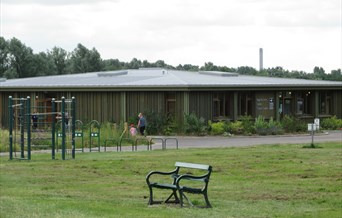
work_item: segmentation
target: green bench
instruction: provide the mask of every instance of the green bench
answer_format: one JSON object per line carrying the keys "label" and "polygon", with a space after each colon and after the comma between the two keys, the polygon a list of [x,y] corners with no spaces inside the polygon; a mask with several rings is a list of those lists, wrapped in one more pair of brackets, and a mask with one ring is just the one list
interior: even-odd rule
{"label": "green bench", "polygon": [[[194,206],[190,199],[184,193],[196,194],[200,194],[204,196],[205,206],[210,209],[211,205],[208,198],[208,184],[210,176],[212,171],[212,167],[208,165],[189,163],[180,162],[176,162],[174,170],[169,172],[153,171],[148,174],[146,178],[146,181],[149,188],[150,195],[148,204],[151,205],[158,203],[179,203],[182,208],[184,204],[183,197],[187,200],[190,205]],[[168,198],[164,201],[153,201],[153,188],[164,189],[171,190],[172,192]],[[164,182],[167,175],[171,177],[167,180],[171,182]],[[154,182],[158,179],[160,179],[159,182]],[[186,173],[181,174],[184,170]]]}

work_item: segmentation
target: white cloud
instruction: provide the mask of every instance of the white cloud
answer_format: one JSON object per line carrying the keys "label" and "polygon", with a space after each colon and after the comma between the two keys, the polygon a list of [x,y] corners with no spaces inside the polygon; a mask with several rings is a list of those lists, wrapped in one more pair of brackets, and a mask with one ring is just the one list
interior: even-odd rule
{"label": "white cloud", "polygon": [[316,66],[320,66],[329,71],[333,69],[341,68],[341,4],[340,0],[233,0],[162,0],[122,0],[108,1],[86,0],[54,1],[32,0],[1,0],[1,35],[8,39],[14,37],[33,48],[35,52],[44,51],[57,45],[71,52],[79,42],[89,48],[95,47],[104,59],[115,58],[125,61],[129,61],[134,57],[151,61],[161,59],[170,64],[191,64],[202,65],[206,62],[210,61],[218,65],[225,65],[230,67],[247,66],[258,68],[258,51],[259,47],[264,47],[264,67],[282,66],[286,69],[311,71]]}

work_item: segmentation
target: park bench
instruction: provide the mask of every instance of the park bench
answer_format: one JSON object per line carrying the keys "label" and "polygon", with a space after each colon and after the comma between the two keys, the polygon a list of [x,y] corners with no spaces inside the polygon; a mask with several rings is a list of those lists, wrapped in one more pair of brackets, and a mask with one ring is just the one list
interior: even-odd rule
{"label": "park bench", "polygon": [[[211,206],[209,201],[207,192],[209,179],[212,171],[212,167],[208,165],[189,163],[180,162],[176,162],[174,170],[169,172],[153,171],[148,174],[146,178],[146,181],[149,188],[150,195],[148,204],[150,205],[158,203],[162,203],[164,201],[153,201],[153,188],[164,189],[171,190],[172,192],[168,198],[163,203],[179,203],[182,208],[184,204],[183,198],[185,198],[191,206],[194,206],[190,199],[184,193],[197,194],[202,194],[206,203],[205,207],[210,208]],[[172,182],[164,182],[167,176],[168,180]],[[160,179],[159,182],[153,182],[157,179]],[[185,174],[181,174],[184,170]]]}

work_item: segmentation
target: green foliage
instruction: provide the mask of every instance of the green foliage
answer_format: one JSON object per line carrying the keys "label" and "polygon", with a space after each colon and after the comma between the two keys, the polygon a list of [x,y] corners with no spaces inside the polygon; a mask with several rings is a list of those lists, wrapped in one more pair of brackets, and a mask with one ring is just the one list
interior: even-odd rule
{"label": "green foliage", "polygon": [[249,134],[254,134],[255,132],[255,127],[254,125],[252,116],[246,115],[244,116],[242,116],[241,119],[243,130],[244,134],[248,135]]}
{"label": "green foliage", "polygon": [[9,150],[9,131],[5,129],[0,128],[0,152],[5,152]]}
{"label": "green foliage", "polygon": [[260,135],[267,135],[268,129],[268,124],[265,120],[263,116],[258,116],[255,121],[255,122],[254,126],[255,124],[256,133]]}
{"label": "green foliage", "polygon": [[255,119],[255,129],[257,134],[262,135],[269,135],[282,134],[282,129],[281,124],[273,120],[273,118],[272,118],[267,122],[262,115]]}
{"label": "green foliage", "polygon": [[237,121],[233,122],[229,122],[227,128],[228,132],[232,134],[235,134],[240,135],[244,132],[243,123],[240,121]]}
{"label": "green foliage", "polygon": [[167,118],[164,114],[152,111],[148,112],[145,112],[144,114],[146,118],[146,131],[148,135],[158,135],[162,134],[164,128],[167,124]]}
{"label": "green foliage", "polygon": [[186,134],[197,135],[203,135],[207,134],[207,126],[204,118],[200,117],[199,119],[194,112],[189,114],[185,114],[185,121],[184,125],[185,131]]}
{"label": "green foliage", "polygon": [[284,131],[288,133],[303,132],[307,131],[307,124],[303,121],[297,118],[291,116],[285,115],[283,119],[281,121],[282,129],[283,127]]}
{"label": "green foliage", "polygon": [[342,129],[342,119],[337,119],[337,117],[335,116],[332,117],[323,119],[320,124],[323,129],[329,129],[333,130]]}
{"label": "green foliage", "polygon": [[209,122],[209,124],[212,136],[213,135],[220,135],[224,134],[227,127],[225,126],[227,126],[224,121],[219,121],[221,122],[213,122],[215,123]]}

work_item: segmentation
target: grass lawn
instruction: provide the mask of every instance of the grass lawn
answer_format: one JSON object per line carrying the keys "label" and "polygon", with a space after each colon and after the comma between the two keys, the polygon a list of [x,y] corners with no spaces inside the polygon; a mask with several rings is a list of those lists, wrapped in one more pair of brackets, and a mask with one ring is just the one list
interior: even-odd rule
{"label": "grass lawn", "polygon": [[[342,143],[319,144],[320,148],[314,149],[303,148],[303,145],[273,145],[236,148],[220,148],[141,151],[135,152],[77,153],[75,160],[62,161],[58,153],[59,160],[51,160],[51,154],[39,154],[33,153],[31,161],[8,160],[8,156],[0,158],[0,217],[103,217],[238,217],[342,217]],[[209,185],[209,200],[214,208],[204,209],[187,207],[183,208],[173,205],[147,205],[149,192],[145,180],[147,173],[152,170],[171,171],[176,161],[209,164],[213,166],[213,171]],[[167,197],[167,192],[157,190],[156,197],[160,199]],[[201,204],[202,196],[193,196],[189,197]]]}

